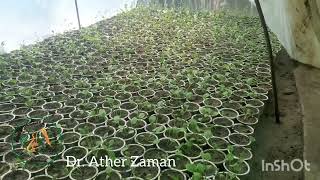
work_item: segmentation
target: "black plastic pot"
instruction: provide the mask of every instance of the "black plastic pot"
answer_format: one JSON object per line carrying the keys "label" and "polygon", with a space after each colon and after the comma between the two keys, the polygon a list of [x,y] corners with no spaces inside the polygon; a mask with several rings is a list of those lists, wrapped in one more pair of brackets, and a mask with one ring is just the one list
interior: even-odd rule
{"label": "black plastic pot", "polygon": [[74,131],[80,133],[82,135],[87,135],[93,132],[93,130],[97,127],[94,124],[90,123],[81,123],[77,125],[74,129]]}
{"label": "black plastic pot", "polygon": [[143,97],[148,98],[150,98],[155,95],[155,91],[154,91],[150,89],[143,89],[139,91],[138,94]]}
{"label": "black plastic pot", "polygon": [[184,101],[180,99],[171,99],[167,102],[167,106],[172,108],[175,109],[182,107],[180,106],[183,105]]}
{"label": "black plastic pot", "polygon": [[211,132],[213,137],[223,138],[227,138],[230,134],[231,133],[229,129],[230,128],[227,128],[223,126],[217,125],[212,125],[214,126],[209,126],[208,128]]}
{"label": "black plastic pot", "polygon": [[106,138],[103,142],[102,147],[103,148],[107,150],[112,151],[116,153],[119,153],[120,155],[120,151],[124,148],[126,144],[124,140],[120,138],[116,137],[110,137]]}
{"label": "black plastic pot", "polygon": [[97,176],[98,172],[98,171],[97,167],[93,166],[79,166],[81,167],[77,167],[71,170],[69,177],[72,180],[76,180],[80,179],[85,180],[90,180],[94,179]]}
{"label": "black plastic pot", "polygon": [[100,96],[94,96],[88,100],[90,101],[88,102],[97,103],[95,104],[100,105],[104,102],[105,98],[106,97]]}
{"label": "black plastic pot", "polygon": [[160,107],[155,109],[155,113],[158,114],[167,115],[167,116],[172,114],[173,111],[172,108],[168,107]]}
{"label": "black plastic pot", "polygon": [[86,136],[80,139],[78,143],[79,146],[82,146],[90,150],[93,149],[97,148],[101,146],[103,140],[102,139],[100,136],[92,135],[88,135],[90,136]]}
{"label": "black plastic pot", "polygon": [[63,119],[63,115],[59,114],[55,113],[57,114],[51,114],[47,116],[43,119],[43,123],[45,123],[48,125],[46,126],[51,125],[52,125],[59,121],[59,120]]}
{"label": "black plastic pot", "polygon": [[217,166],[213,163],[209,161],[200,159],[201,160],[197,160],[192,163],[196,165],[201,164],[203,164],[205,167],[205,169],[202,175],[207,179],[214,178],[218,171],[218,170]]}
{"label": "black plastic pot", "polygon": [[132,96],[131,93],[119,92],[113,97],[116,99],[120,101],[125,101],[129,100]]}
{"label": "black plastic pot", "polygon": [[15,118],[15,116],[13,114],[5,113],[4,114],[0,114],[0,123],[5,123],[9,122]]}
{"label": "black plastic pot", "polygon": [[122,178],[121,174],[119,172],[112,170],[110,171],[103,171],[98,174],[95,178],[95,180],[121,180]]}
{"label": "black plastic pot", "polygon": [[190,121],[187,126],[187,130],[192,133],[195,133],[204,134],[208,129],[206,124],[194,121]]}
{"label": "black plastic pot", "polygon": [[94,115],[96,116],[90,116],[87,120],[88,123],[91,123],[95,125],[96,126],[102,126],[106,124],[107,118],[106,116]]}
{"label": "black plastic pot", "polygon": [[215,107],[218,108],[222,106],[222,101],[220,99],[214,98],[208,98],[204,100],[204,104],[207,106]]}
{"label": "black plastic pot", "polygon": [[59,139],[65,146],[69,148],[70,147],[74,145],[77,145],[79,140],[81,137],[80,133],[74,132],[66,132],[62,134]]}
{"label": "black plastic pot", "polygon": [[12,114],[16,116],[17,117],[22,117],[26,116],[29,112],[33,110],[32,108],[26,107],[21,107],[14,109],[12,112]]}
{"label": "black plastic pot", "polygon": [[209,116],[213,118],[219,115],[219,112],[217,108],[209,106],[202,106],[204,107],[200,107],[199,111],[201,111],[199,112],[205,116]]}
{"label": "black plastic pot", "polygon": [[51,158],[53,158],[60,157],[60,156],[65,149],[65,146],[56,141],[52,141],[51,144],[51,146],[47,145],[42,145],[38,150],[39,153],[50,157]]}
{"label": "black plastic pot", "polygon": [[173,119],[168,122],[168,126],[171,128],[183,128],[187,127],[188,124],[186,123],[188,122],[182,119]]}
{"label": "black plastic pot", "polygon": [[35,175],[37,176],[33,176],[30,180],[52,180],[53,178],[51,176],[47,175]]}
{"label": "black plastic pot", "polygon": [[76,120],[71,118],[64,118],[66,119],[62,119],[57,122],[57,124],[61,126],[62,127],[64,131],[71,131],[80,123]]}
{"label": "black plastic pot", "polygon": [[97,135],[103,138],[112,137],[115,133],[116,131],[114,127],[110,126],[99,126],[101,127],[96,127],[98,128],[94,129],[93,134]]}
{"label": "black plastic pot", "polygon": [[109,89],[105,89],[103,90],[98,94],[101,96],[106,97],[110,97],[108,98],[113,97],[116,95],[116,91]]}
{"label": "black plastic pot", "polygon": [[129,113],[129,111],[122,109],[115,109],[111,112],[110,117],[113,118],[118,116],[120,118],[124,119],[128,117]]}
{"label": "black plastic pot", "polygon": [[135,139],[135,142],[145,147],[150,147],[154,145],[158,142],[158,137],[152,133],[147,132],[144,132],[137,134],[134,139]]}
{"label": "black plastic pot", "polygon": [[185,172],[187,169],[186,167],[187,165],[192,163],[191,159],[188,157],[184,155],[180,154],[175,154],[168,156],[168,159],[173,159],[175,161],[176,167],[172,167],[172,169],[174,169]]}
{"label": "black plastic pot", "polygon": [[50,158],[48,156],[44,155],[37,155],[27,160],[25,164],[25,169],[29,170],[32,174],[33,174],[43,171],[48,165],[48,161]]}
{"label": "black plastic pot", "polygon": [[229,172],[234,174],[238,176],[242,176],[246,175],[250,172],[250,168],[249,164],[245,161],[239,160],[235,159],[237,160],[227,161],[223,163],[225,169]]}
{"label": "black plastic pot", "polygon": [[190,143],[186,142],[188,143],[182,144],[180,145],[179,149],[183,155],[184,155],[190,158],[191,159],[195,159],[199,158],[202,152],[202,150],[198,145]]}
{"label": "black plastic pot", "polygon": [[155,96],[159,97],[163,99],[168,99],[170,96],[170,92],[165,90],[159,90],[155,92]]}
{"label": "black plastic pot", "polygon": [[145,131],[150,132],[154,134],[159,138],[163,137],[163,134],[166,129],[166,128],[163,124],[157,123],[150,123],[152,124],[147,124],[149,125],[145,126]]}
{"label": "black plastic pot", "polygon": [[25,170],[21,169],[17,169],[17,170],[10,171],[7,173],[3,175],[1,179],[4,180],[24,180],[29,179],[31,178],[31,174],[28,170],[24,169]]}
{"label": "black plastic pot", "polygon": [[182,119],[187,120],[191,118],[192,114],[191,112],[184,109],[177,109],[172,113],[172,117],[178,119],[178,118]]}
{"label": "black plastic pot", "polygon": [[129,157],[129,158],[133,156],[135,156],[142,157],[144,154],[146,150],[144,146],[137,144],[128,144],[130,145],[126,145],[121,151],[122,156]]}
{"label": "black plastic pot", "polygon": [[141,111],[137,111],[137,110],[129,114],[128,118],[129,116],[129,120],[130,119],[136,118],[144,120],[148,118],[149,117],[147,112]]}
{"label": "black plastic pot", "polygon": [[228,149],[228,147],[230,144],[228,141],[222,138],[214,137],[212,137],[208,139],[208,145],[212,148],[216,150],[219,150],[224,151]]}
{"label": "black plastic pot", "polygon": [[133,95],[130,99],[129,101],[132,101],[138,104],[142,103],[148,100],[146,99],[148,98],[143,97],[139,95]]}
{"label": "black plastic pot", "polygon": [[249,125],[253,126],[257,124],[259,120],[258,119],[257,117],[250,115],[240,115],[238,119],[238,121],[242,123],[242,124]]}
{"label": "black plastic pot", "polygon": [[154,111],[156,107],[155,108],[155,103],[153,102],[145,101],[143,102],[138,104],[138,110],[143,111],[150,113]]}
{"label": "black plastic pot", "polygon": [[259,117],[260,113],[259,109],[252,106],[245,106],[243,107],[239,110],[240,116],[243,115],[245,115],[247,117]]}
{"label": "black plastic pot", "polygon": [[91,98],[92,96],[93,98],[93,93],[89,91],[84,91],[86,92],[80,92],[76,95],[76,99],[77,98],[84,100],[87,100]]}
{"label": "black plastic pot", "polygon": [[189,102],[187,102],[183,104],[182,108],[186,109],[188,111],[193,113],[198,111],[200,107],[197,103]]}
{"label": "black plastic pot", "polygon": [[247,148],[242,146],[233,145],[231,148],[229,146],[228,152],[232,154],[236,159],[248,160],[252,159],[253,155],[250,149]]}
{"label": "black plastic pot", "polygon": [[234,125],[234,121],[226,117],[217,117],[213,119],[213,123],[216,125],[218,125],[229,128],[233,126]]}
{"label": "black plastic pot", "polygon": [[113,109],[116,109],[120,107],[121,103],[120,101],[115,99],[109,98],[102,104],[102,107],[105,109],[111,109],[109,110]]}
{"label": "black plastic pot", "polygon": [[[67,149],[63,152],[62,157],[63,159],[68,161],[68,156],[73,157],[77,159],[82,161],[86,157],[88,153],[88,149],[84,148],[86,147],[77,146],[73,146],[75,147],[71,147]],[[72,161],[72,158],[71,159]]]}
{"label": "black plastic pot", "polygon": [[243,134],[236,133],[232,133],[228,138],[229,142],[230,142],[235,145],[242,146],[249,146],[251,143],[251,139],[247,136]]}
{"label": "black plastic pot", "polygon": [[85,111],[91,111],[97,108],[98,105],[96,103],[90,102],[84,102],[86,103],[79,104],[77,107],[77,109]]}
{"label": "black plastic pot", "polygon": [[128,127],[124,127],[116,131],[115,136],[121,138],[127,142],[129,142],[134,139],[134,138],[137,133],[136,129]]}
{"label": "black plastic pot", "polygon": [[217,165],[220,164],[221,164],[226,161],[226,154],[222,151],[214,149],[207,149],[206,151],[205,149],[201,155],[202,159],[208,160],[209,161]]}
{"label": "black plastic pot", "polygon": [[120,106],[121,109],[124,109],[131,112],[131,111],[135,111],[133,110],[137,109],[138,105],[136,103],[132,102],[124,102],[126,103],[122,103]]}
{"label": "black plastic pot", "polygon": [[170,138],[162,138],[158,140],[157,146],[158,148],[163,150],[169,153],[173,153],[177,151],[177,150],[180,146],[180,144],[177,140]]}
{"label": "black plastic pot", "polygon": [[32,157],[22,148],[16,148],[18,149],[13,149],[13,150],[8,152],[3,156],[3,160],[8,163],[13,164],[17,164],[17,165],[21,163],[22,162],[18,161],[17,157],[19,157],[22,161],[27,160]]}
{"label": "black plastic pot", "polygon": [[9,125],[5,125],[3,124],[1,125],[0,126],[0,139],[3,140],[13,133],[14,131],[14,127]]}
{"label": "black plastic pot", "polygon": [[137,93],[139,91],[139,87],[134,85],[129,85],[127,86],[123,89],[127,92],[132,93],[130,94]]}
{"label": "black plastic pot", "polygon": [[123,119],[120,119],[122,118],[115,116],[117,117],[112,118],[114,119],[109,119],[106,124],[108,125],[106,126],[111,126],[115,128],[117,128],[125,125],[126,123],[127,122]]}
{"label": "black plastic pot", "polygon": [[206,145],[207,144],[207,140],[206,139],[203,135],[195,133],[188,133],[185,135],[185,139],[188,143],[189,142],[196,144],[201,147]]}
{"label": "black plastic pot", "polygon": [[53,101],[51,102],[46,102],[46,103],[42,105],[42,109],[47,110],[45,111],[49,111],[51,112],[61,108],[63,106],[62,103]]}
{"label": "black plastic pot", "polygon": [[76,96],[74,95],[78,94],[79,90],[71,88],[67,88],[63,90],[62,93],[66,95],[72,96]]}
{"label": "black plastic pot", "polygon": [[177,180],[186,180],[187,178],[185,174],[181,171],[172,169],[167,169],[163,171],[162,170],[158,178],[158,180],[166,180],[170,179],[174,177]]}
{"label": "black plastic pot", "polygon": [[10,171],[11,169],[11,167],[9,163],[5,162],[1,161],[3,162],[0,162],[0,177],[4,174]]}
{"label": "black plastic pot", "polygon": [[199,104],[201,104],[204,100],[202,96],[193,94],[192,96],[187,97],[187,101],[189,102],[193,102]]}
{"label": "black plastic pot", "polygon": [[75,106],[84,102],[85,101],[79,98],[69,98],[71,99],[67,99],[65,103],[64,102],[65,106]]}
{"label": "black plastic pot", "polygon": [[183,140],[184,137],[186,132],[182,129],[178,128],[171,127],[173,128],[167,128],[164,133],[164,136],[167,137],[178,140],[179,141]]}
{"label": "black plastic pot", "polygon": [[71,119],[72,118],[76,120],[80,123],[80,122],[84,122],[85,120],[89,115],[89,113],[87,111],[77,110],[75,111],[74,111],[69,115]]}
{"label": "black plastic pot", "polygon": [[132,128],[136,129],[138,133],[143,131],[146,126],[146,122],[143,120],[135,118],[128,120],[126,123],[127,126]]}
{"label": "black plastic pot", "polygon": [[235,131],[234,132],[247,135],[252,135],[254,132],[254,130],[251,126],[240,123],[236,123],[238,124],[233,124],[235,125],[231,128]]}
{"label": "black plastic pot", "polygon": [[160,172],[160,168],[157,166],[155,167],[136,167],[132,169],[132,172],[134,176],[139,177],[144,179],[153,180],[157,179],[158,175],[159,177]]}
{"label": "black plastic pot", "polygon": [[16,107],[16,105],[9,103],[3,103],[5,104],[0,104],[0,114],[5,113],[7,113],[13,111]]}
{"label": "black plastic pot", "polygon": [[238,178],[235,174],[228,172],[218,172],[215,178],[215,180],[240,180],[239,177]]}
{"label": "black plastic pot", "polygon": [[236,110],[229,108],[223,108],[219,110],[219,114],[223,117],[229,118],[230,119],[234,119],[238,118],[239,114]]}
{"label": "black plastic pot", "polygon": [[48,87],[48,90],[52,92],[57,93],[61,92],[65,90],[65,87],[61,85],[52,85]]}
{"label": "black plastic pot", "polygon": [[[99,161],[102,157],[103,160],[104,158],[109,156],[109,151],[107,149],[99,148],[94,148],[96,149],[92,149],[88,154],[85,159],[88,164],[95,162],[95,160]],[[100,170],[104,167],[98,167],[99,171]],[[94,165],[93,163],[92,165]]]}
{"label": "black plastic pot", "polygon": [[37,122],[32,122],[23,127],[23,131],[31,135],[32,133],[39,132],[39,130],[45,127],[45,124],[40,122],[39,122],[35,121]]}
{"label": "black plastic pot", "polygon": [[170,119],[167,115],[161,114],[153,114],[155,115],[151,115],[148,119],[148,122],[159,123],[164,125],[168,123]]}
{"label": "black plastic pot", "polygon": [[202,114],[196,114],[192,116],[191,120],[193,120],[197,122],[204,123],[206,124],[211,122],[212,120],[213,119],[209,116],[205,116]]}

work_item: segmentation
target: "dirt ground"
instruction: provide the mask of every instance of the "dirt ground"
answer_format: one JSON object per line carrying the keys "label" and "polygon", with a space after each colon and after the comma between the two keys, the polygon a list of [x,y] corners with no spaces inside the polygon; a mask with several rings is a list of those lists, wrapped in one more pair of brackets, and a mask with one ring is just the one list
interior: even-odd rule
{"label": "dirt ground", "polygon": [[265,112],[260,119],[260,121],[256,128],[255,134],[256,140],[255,144],[252,149],[253,151],[254,157],[250,163],[251,165],[251,174],[247,177],[242,178],[246,180],[303,180],[303,172],[270,172],[262,171],[262,159],[266,162],[273,162],[276,160],[283,160],[289,163],[294,159],[303,159],[303,137],[302,120],[301,109],[298,96],[294,78],[293,71],[296,66],[295,62],[289,59],[285,51],[281,51],[278,56],[276,62],[277,85],[278,87],[279,105],[281,117],[281,124],[276,124],[273,112],[273,105],[272,100],[266,105]]}

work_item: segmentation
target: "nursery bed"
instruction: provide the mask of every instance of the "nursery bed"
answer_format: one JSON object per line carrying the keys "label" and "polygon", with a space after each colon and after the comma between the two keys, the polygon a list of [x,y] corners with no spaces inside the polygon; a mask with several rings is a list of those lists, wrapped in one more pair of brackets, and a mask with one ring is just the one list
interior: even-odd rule
{"label": "nursery bed", "polygon": [[[251,172],[248,163],[252,157],[250,146],[253,142],[254,130],[271,88],[270,69],[258,18],[228,15],[224,12],[215,13],[168,10],[158,10],[146,8],[137,8],[110,19],[81,30],[69,32],[50,38],[38,43],[1,56],[0,133],[1,137],[2,179],[23,179],[32,178],[37,179],[69,177],[73,179],[93,178],[100,179],[119,179],[133,176],[146,179],[165,179],[169,177],[177,179],[201,179],[205,177],[220,180],[230,178],[239,179]],[[76,156],[88,164],[92,156],[102,157],[106,155],[114,159],[133,155],[148,159],[174,159],[179,166],[143,168],[126,166],[120,168],[66,167],[66,156]],[[38,134],[39,147],[34,156],[24,152],[33,134]],[[46,129],[52,145],[48,145],[39,131],[42,127]],[[61,164],[61,169],[55,169],[56,164]]]}

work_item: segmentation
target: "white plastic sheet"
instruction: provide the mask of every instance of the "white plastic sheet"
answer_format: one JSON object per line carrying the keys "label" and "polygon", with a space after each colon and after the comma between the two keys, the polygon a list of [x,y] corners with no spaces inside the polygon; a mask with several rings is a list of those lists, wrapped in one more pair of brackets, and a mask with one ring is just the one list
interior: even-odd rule
{"label": "white plastic sheet", "polygon": [[272,31],[276,34],[281,43],[285,48],[291,57],[302,63],[311,65],[315,67],[320,68],[320,0],[260,0],[261,5],[268,25]]}

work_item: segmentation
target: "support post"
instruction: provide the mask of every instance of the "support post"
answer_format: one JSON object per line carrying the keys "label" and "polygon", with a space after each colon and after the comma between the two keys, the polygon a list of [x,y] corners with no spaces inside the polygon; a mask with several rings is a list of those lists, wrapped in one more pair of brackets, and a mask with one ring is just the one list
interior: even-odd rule
{"label": "support post", "polygon": [[78,7],[77,0],[74,1],[75,3],[76,10],[78,23],[79,31],[81,29],[81,25],[80,20]]}
{"label": "support post", "polygon": [[272,47],[270,39],[270,37],[265,19],[263,13],[259,0],[255,0],[256,7],[259,15],[262,27],[264,31],[265,39],[267,44],[267,48],[270,60],[271,73],[272,81],[273,96],[274,104],[274,110],[276,121],[276,123],[280,123],[280,116],[278,104],[277,86],[276,82],[274,66],[273,59]]}

